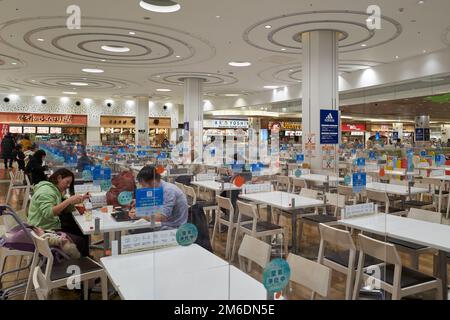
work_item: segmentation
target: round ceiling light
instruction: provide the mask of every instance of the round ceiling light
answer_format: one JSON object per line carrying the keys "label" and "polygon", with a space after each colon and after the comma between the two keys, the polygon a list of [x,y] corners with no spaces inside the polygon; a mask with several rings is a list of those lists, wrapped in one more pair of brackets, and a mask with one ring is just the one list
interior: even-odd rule
{"label": "round ceiling light", "polygon": [[170,92],[173,90],[169,89],[158,89],[155,91],[162,92]]}
{"label": "round ceiling light", "polygon": [[154,12],[164,13],[168,13],[175,12],[181,9],[181,6],[177,3],[173,1],[169,0],[142,0],[141,2],[140,0],[140,5],[143,9]]}
{"label": "round ceiling light", "polygon": [[66,91],[61,93],[63,93],[64,94],[71,95],[75,95],[78,93],[76,92],[72,92]]}
{"label": "round ceiling light", "polygon": [[122,46],[114,46],[108,45],[105,45],[101,46],[101,49],[105,51],[118,53],[122,53],[129,52],[130,50],[130,48]]}
{"label": "round ceiling light", "polygon": [[83,68],[82,71],[88,73],[103,73],[104,71],[105,70],[94,68]]}
{"label": "round ceiling light", "polygon": [[236,67],[246,67],[251,65],[251,63],[249,62],[235,62],[234,61],[227,63],[231,66]]}
{"label": "round ceiling light", "polygon": [[86,86],[90,85],[88,83],[80,82],[70,82],[71,85],[76,86]]}

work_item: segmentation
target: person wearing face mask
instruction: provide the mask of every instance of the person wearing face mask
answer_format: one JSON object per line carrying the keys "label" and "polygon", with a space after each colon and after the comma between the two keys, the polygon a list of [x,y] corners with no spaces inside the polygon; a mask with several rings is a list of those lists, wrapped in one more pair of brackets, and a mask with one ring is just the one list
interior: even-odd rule
{"label": "person wearing face mask", "polygon": [[[86,241],[81,232],[78,228],[73,228],[73,223],[62,223],[61,218],[65,215],[64,222],[68,221],[67,217],[71,217],[71,212],[75,210],[74,205],[80,203],[89,198],[89,194],[83,195],[74,195],[74,176],[72,172],[65,168],[58,170],[49,177],[48,181],[40,181],[34,188],[34,193],[30,203],[28,215],[28,223],[35,227],[39,227],[45,230],[62,231],[69,234],[77,246],[82,255],[88,255],[88,247]],[[67,189],[72,196],[66,198]]]}

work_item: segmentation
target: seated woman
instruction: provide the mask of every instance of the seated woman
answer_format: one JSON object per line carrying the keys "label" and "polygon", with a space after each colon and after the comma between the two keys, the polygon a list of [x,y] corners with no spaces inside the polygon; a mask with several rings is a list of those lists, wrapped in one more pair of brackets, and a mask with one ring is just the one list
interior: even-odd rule
{"label": "seated woman", "polygon": [[46,152],[43,150],[37,150],[31,157],[28,163],[27,164],[25,171],[29,176],[32,184],[35,185],[42,181],[46,181],[47,179],[45,172],[48,168],[47,166],[43,165],[44,160],[46,156]]}
{"label": "seated woman", "polygon": [[[164,205],[162,214],[156,214],[155,216],[156,221],[161,221],[162,229],[168,229],[177,228],[186,223],[188,219],[188,205],[186,195],[175,185],[161,180],[161,176],[156,172],[156,168],[152,166],[146,166],[137,174],[137,179],[142,188],[157,188],[161,187],[163,190]],[[132,209],[129,214],[132,218],[136,217],[136,213],[134,209]],[[144,218],[149,219],[149,216]]]}
{"label": "seated woman", "polygon": [[[70,235],[70,236],[83,256],[88,256],[89,249],[86,237],[83,237],[81,232],[76,225],[71,213],[74,209],[73,205],[81,202],[89,198],[89,194],[83,195],[73,195],[68,198],[64,197],[69,188],[70,195],[74,193],[74,175],[69,169],[61,168],[49,177],[49,181],[42,181],[34,187],[34,193],[32,197],[28,214],[28,223],[36,227],[39,227],[45,230],[62,231]],[[64,220],[62,224],[61,218]]]}

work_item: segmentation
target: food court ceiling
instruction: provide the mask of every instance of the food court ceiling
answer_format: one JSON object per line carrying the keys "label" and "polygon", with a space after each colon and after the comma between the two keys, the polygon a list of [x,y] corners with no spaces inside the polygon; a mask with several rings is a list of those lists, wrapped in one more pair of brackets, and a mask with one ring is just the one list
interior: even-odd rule
{"label": "food court ceiling", "polygon": [[[155,100],[167,100],[183,103],[182,77],[199,76],[206,79],[205,95],[216,97],[243,94],[261,91],[268,85],[301,85],[301,44],[298,40],[299,32],[315,29],[335,29],[341,31],[340,52],[340,72],[348,72],[433,52],[450,46],[450,0],[426,0],[422,5],[415,0],[281,0],[178,0],[182,8],[179,12],[165,14],[146,11],[139,6],[139,0],[116,1],[106,0],[0,0],[0,92],[54,96],[62,96],[63,92],[74,91],[81,96],[97,98],[128,97],[148,94]],[[367,7],[374,4],[381,6],[381,30],[370,31],[366,26]],[[81,29],[68,30],[66,8],[74,3],[81,8]],[[130,48],[128,52],[112,52],[103,50],[101,46],[117,46]],[[252,66],[241,68],[228,66],[229,61],[250,61]],[[104,69],[104,73],[95,74],[82,72],[82,68]],[[161,92],[156,89],[170,89],[170,92]]]}

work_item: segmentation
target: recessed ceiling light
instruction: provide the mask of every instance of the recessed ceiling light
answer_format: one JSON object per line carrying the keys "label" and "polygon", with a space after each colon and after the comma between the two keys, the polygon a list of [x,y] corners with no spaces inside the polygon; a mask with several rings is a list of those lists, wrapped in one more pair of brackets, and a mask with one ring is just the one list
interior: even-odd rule
{"label": "recessed ceiling light", "polygon": [[161,92],[170,92],[173,90],[169,89],[156,89],[156,91]]}
{"label": "recessed ceiling light", "polygon": [[63,93],[64,94],[71,95],[75,95],[78,93],[76,92],[70,92],[66,91],[61,93]]}
{"label": "recessed ceiling light", "polygon": [[279,86],[274,86],[268,85],[270,86],[264,86],[265,89],[277,89],[278,87]]}
{"label": "recessed ceiling light", "polygon": [[105,59],[101,59],[102,62],[106,62],[106,60]]}
{"label": "recessed ceiling light", "polygon": [[181,58],[181,56],[177,55],[176,58]]}
{"label": "recessed ceiling light", "polygon": [[31,80],[31,82],[36,82],[36,80]]}
{"label": "recessed ceiling light", "polygon": [[281,51],[285,51],[286,49],[285,48],[281,48]]}
{"label": "recessed ceiling light", "polygon": [[90,85],[88,83],[80,82],[70,82],[71,85],[76,86],[86,86]]}
{"label": "recessed ceiling light", "polygon": [[224,94],[224,96],[229,97],[236,97],[240,96],[240,94],[232,93],[228,94]]}
{"label": "recessed ceiling light", "polygon": [[130,31],[129,34],[131,35],[135,35],[137,33],[133,32]]}
{"label": "recessed ceiling light", "polygon": [[103,73],[104,71],[105,70],[94,68],[83,68],[82,71],[88,73]]}
{"label": "recessed ceiling light", "polygon": [[424,50],[423,49],[423,53],[426,53],[428,51]]}
{"label": "recessed ceiling light", "polygon": [[122,53],[129,52],[130,50],[130,48],[122,46],[114,46],[108,45],[105,45],[101,46],[101,49],[105,51],[118,53]]}
{"label": "recessed ceiling light", "polygon": [[361,47],[367,47],[367,44],[361,44]]}
{"label": "recessed ceiling light", "polygon": [[246,67],[252,65],[250,64],[252,63],[243,61],[241,62],[235,62],[234,61],[227,63],[231,66],[238,67]]}
{"label": "recessed ceiling light", "polygon": [[13,65],[17,65],[17,63],[15,62],[10,63]]}
{"label": "recessed ceiling light", "polygon": [[217,15],[216,18],[221,18],[221,16],[219,15]]}
{"label": "recessed ceiling light", "polygon": [[295,70],[291,69],[290,68],[289,72],[293,72]]}
{"label": "recessed ceiling light", "polygon": [[42,42],[45,41],[44,39],[40,38],[39,38],[36,40]]}
{"label": "recessed ceiling light", "polygon": [[396,59],[400,59],[399,58],[398,54],[397,56],[395,56]]}
{"label": "recessed ceiling light", "polygon": [[366,22],[370,22],[368,23],[372,22],[372,18],[368,18],[367,17]]}
{"label": "recessed ceiling light", "polygon": [[140,5],[143,9],[154,12],[165,13],[169,13],[178,11],[181,7],[179,4],[173,1],[167,0],[162,1],[160,0],[142,0],[141,2],[140,0]]}
{"label": "recessed ceiling light", "polygon": [[266,30],[267,29],[271,29],[273,27],[270,25],[265,25]]}
{"label": "recessed ceiling light", "polygon": [[423,0],[419,0],[421,1],[418,1],[419,6],[420,4],[424,4],[426,2]]}

